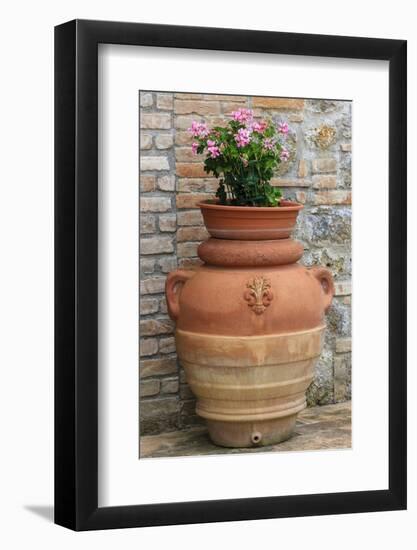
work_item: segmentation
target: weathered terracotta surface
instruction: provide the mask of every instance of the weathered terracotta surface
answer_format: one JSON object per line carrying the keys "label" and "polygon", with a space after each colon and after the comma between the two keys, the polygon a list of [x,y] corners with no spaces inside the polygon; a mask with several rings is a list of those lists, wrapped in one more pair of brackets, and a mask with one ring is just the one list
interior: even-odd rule
{"label": "weathered terracotta surface", "polygon": [[198,253],[199,257],[207,264],[223,267],[248,267],[275,266],[292,263],[297,261],[303,256],[303,246],[301,243],[288,238],[281,240],[278,247],[275,241],[245,241],[244,246],[240,240],[223,240],[219,243],[218,239],[210,238],[199,246]]}
{"label": "weathered terracotta surface", "polygon": [[[188,383],[197,398],[197,413],[206,419],[212,440],[219,445],[237,447],[274,444],[290,437],[298,413],[306,406],[305,393],[313,378],[314,366],[321,352],[324,332],[324,314],[330,305],[334,292],[332,276],[327,269],[320,267],[307,268],[295,263],[302,255],[302,245],[289,239],[241,241],[212,238],[200,245],[199,256],[206,263],[195,271],[178,270],[167,275],[166,292],[169,315],[176,321],[176,344],[178,356],[185,370]],[[251,211],[257,208],[245,208]]]}

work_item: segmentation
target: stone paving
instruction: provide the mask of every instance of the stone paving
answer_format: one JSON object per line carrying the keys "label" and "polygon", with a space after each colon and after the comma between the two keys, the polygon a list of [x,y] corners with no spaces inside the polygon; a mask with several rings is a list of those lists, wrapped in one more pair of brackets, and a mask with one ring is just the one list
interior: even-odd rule
{"label": "stone paving", "polygon": [[140,458],[146,458],[225,454],[267,452],[298,451],[351,448],[351,401],[331,405],[311,407],[306,409],[299,415],[293,436],[288,440],[276,445],[247,449],[233,449],[216,446],[210,441],[206,427],[196,427],[178,431],[168,432],[157,435],[143,436],[140,441]]}

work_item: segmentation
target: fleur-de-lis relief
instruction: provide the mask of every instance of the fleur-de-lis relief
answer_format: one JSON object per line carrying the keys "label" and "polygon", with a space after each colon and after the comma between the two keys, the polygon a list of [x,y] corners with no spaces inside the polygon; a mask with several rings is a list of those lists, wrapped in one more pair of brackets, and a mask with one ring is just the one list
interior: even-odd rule
{"label": "fleur-de-lis relief", "polygon": [[258,315],[262,314],[270,304],[273,298],[273,294],[271,290],[271,285],[269,280],[262,276],[257,276],[247,283],[247,289],[244,294],[244,299],[248,302],[248,306]]}

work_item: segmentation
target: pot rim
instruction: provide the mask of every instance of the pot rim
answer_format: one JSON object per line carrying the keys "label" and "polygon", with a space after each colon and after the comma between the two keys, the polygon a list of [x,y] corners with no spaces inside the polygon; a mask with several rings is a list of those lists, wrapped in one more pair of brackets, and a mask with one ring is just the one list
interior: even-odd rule
{"label": "pot rim", "polygon": [[276,212],[280,212],[299,211],[305,207],[301,204],[293,201],[287,200],[282,200],[281,202],[286,204],[282,206],[270,207],[242,206],[228,205],[221,205],[209,199],[209,200],[202,201],[196,204],[202,209],[219,210],[223,210],[241,212],[270,212],[268,213]]}

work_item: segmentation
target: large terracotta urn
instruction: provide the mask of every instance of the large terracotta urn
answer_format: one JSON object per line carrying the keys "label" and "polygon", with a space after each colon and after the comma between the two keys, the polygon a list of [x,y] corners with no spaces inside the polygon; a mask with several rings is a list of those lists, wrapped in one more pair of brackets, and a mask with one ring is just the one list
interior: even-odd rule
{"label": "large terracotta urn", "polygon": [[331,303],[334,292],[332,275],[327,269],[319,266],[307,268],[298,263],[303,253],[303,244],[289,238],[302,205],[282,200],[280,207],[236,207],[207,203],[200,204],[206,226],[211,237],[199,246],[198,254],[204,264],[195,270],[177,270],[167,275],[166,294],[169,314],[176,322],[176,350],[188,383],[197,398],[196,413],[206,419],[210,437],[215,444],[228,447],[246,447],[276,444],[290,437],[295,425],[297,414],[306,407],[305,393],[313,379],[315,364],[321,353],[325,329],[324,315]]}

